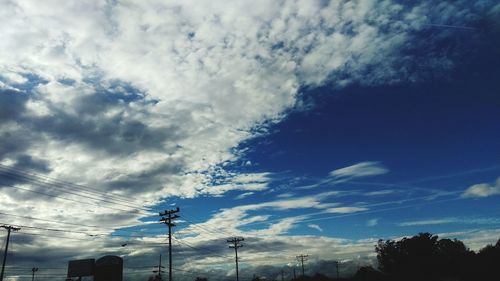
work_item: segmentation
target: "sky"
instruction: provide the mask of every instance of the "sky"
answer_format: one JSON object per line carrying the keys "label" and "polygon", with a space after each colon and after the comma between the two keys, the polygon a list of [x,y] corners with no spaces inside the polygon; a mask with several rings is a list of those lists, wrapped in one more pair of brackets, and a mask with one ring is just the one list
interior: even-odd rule
{"label": "sky", "polygon": [[[255,274],[273,279],[284,270],[286,279],[291,277],[299,254],[307,254],[306,273],[336,274],[334,261],[341,261],[340,274],[346,276],[362,265],[376,265],[374,247],[379,239],[394,239],[426,232],[461,240],[474,251],[500,239],[500,39],[500,5],[495,1],[392,1],[312,1],[48,1],[0,0],[0,173],[0,223],[22,228],[11,235],[5,280],[24,280],[31,277],[31,267],[39,267],[38,278],[64,280],[68,260],[117,255],[124,258],[124,280],[146,280],[161,256],[167,263],[166,226],[159,223],[159,212],[180,208],[172,236],[174,279],[191,281],[197,276],[208,276],[210,280],[234,280],[234,251],[228,248],[227,238],[240,236],[245,239],[239,249],[241,279],[248,280]],[[7,230],[0,232],[3,247]]]}

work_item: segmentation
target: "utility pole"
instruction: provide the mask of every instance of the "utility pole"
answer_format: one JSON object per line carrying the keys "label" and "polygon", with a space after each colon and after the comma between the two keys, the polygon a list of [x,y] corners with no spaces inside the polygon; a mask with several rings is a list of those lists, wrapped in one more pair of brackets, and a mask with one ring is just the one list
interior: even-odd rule
{"label": "utility pole", "polygon": [[36,267],[32,268],[32,281],[34,281],[35,272],[38,271],[38,268],[34,268]]}
{"label": "utility pole", "polygon": [[306,262],[308,255],[304,255],[302,254],[298,256],[295,257],[301,262],[302,268],[302,276],[305,276],[304,263],[305,260]]}
{"label": "utility pole", "polygon": [[162,280],[162,273],[163,273],[165,272],[161,269],[165,267],[161,265],[162,259],[161,253],[160,255],[159,260],[158,270],[153,270],[153,273],[158,273],[159,279]]}
{"label": "utility pole", "polygon": [[337,279],[339,279],[339,261],[335,261],[336,267]]}
{"label": "utility pole", "polygon": [[175,219],[179,218],[180,216],[174,214],[179,212],[180,210],[178,206],[175,210],[166,210],[162,213],[161,211],[159,214],[162,218],[159,220],[168,226],[169,251],[169,281],[172,281],[172,239],[171,241],[172,235],[172,227],[176,226],[172,221]]}
{"label": "utility pole", "polygon": [[239,243],[245,240],[244,239],[243,237],[235,237],[227,240],[227,243],[229,243],[233,244],[228,247],[230,248],[234,248],[235,250],[235,255],[236,273],[236,281],[239,281],[239,277],[238,260],[238,253],[237,249],[243,246]]}
{"label": "utility pole", "polygon": [[20,228],[6,225],[2,225],[0,228],[4,228],[7,229],[8,232],[6,240],[6,244],[4,252],[4,256],[3,260],[2,267],[0,275],[0,281],[3,281],[4,275],[5,266],[7,257],[8,248],[9,244],[10,236],[11,231],[16,231],[20,230]]}

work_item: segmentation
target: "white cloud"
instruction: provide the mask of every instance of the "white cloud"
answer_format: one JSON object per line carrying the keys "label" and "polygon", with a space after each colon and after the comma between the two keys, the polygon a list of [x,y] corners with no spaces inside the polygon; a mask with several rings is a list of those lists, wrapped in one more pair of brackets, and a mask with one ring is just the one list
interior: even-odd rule
{"label": "white cloud", "polygon": [[308,227],[314,229],[319,230],[317,231],[323,232],[323,230],[319,225],[315,224],[308,224]]}
{"label": "white cloud", "polygon": [[462,193],[462,197],[468,198],[481,197],[487,197],[496,195],[500,195],[500,178],[499,176],[494,184],[490,184],[486,183],[476,184],[471,186],[466,190]]}
{"label": "white cloud", "polygon": [[369,210],[368,208],[364,207],[333,207],[335,208],[330,208],[326,209],[326,212],[331,213],[339,213],[341,214],[354,213]]}
{"label": "white cloud", "polygon": [[235,199],[243,199],[254,194],[254,192],[246,192],[244,193],[243,193],[235,197]]}
{"label": "white cloud", "polygon": [[405,222],[398,224],[401,226],[413,226],[432,225],[436,225],[453,223],[457,222],[457,220],[453,218],[445,218],[443,219],[422,220]]}
{"label": "white cloud", "polygon": [[378,162],[362,162],[346,167],[334,170],[330,172],[330,176],[336,179],[354,178],[361,177],[373,176],[385,174],[389,172],[389,170],[383,166]]}
{"label": "white cloud", "polygon": [[[237,146],[252,137],[266,133],[265,125],[279,122],[291,108],[300,103],[299,88],[330,84],[338,88],[350,83],[379,84],[418,79],[418,73],[409,73],[411,58],[399,56],[399,52],[411,45],[413,37],[429,23],[432,1],[419,3],[415,8],[406,8],[392,0],[375,5],[370,1],[349,2],[295,1],[57,1],[18,1],[0,0],[2,21],[0,28],[0,88],[17,90],[16,95],[0,92],[9,102],[2,103],[0,130],[3,144],[0,148],[1,164],[33,169],[44,176],[101,190],[101,197],[115,200],[121,196],[136,207],[151,206],[175,196],[190,198],[202,195],[221,196],[232,190],[258,192],[267,189],[270,175],[266,173],[238,175],[229,173],[224,167],[241,159]],[[50,220],[70,220],[76,216],[82,224],[99,225],[103,234],[111,233],[114,227],[140,225],[142,218],[150,213],[133,211],[125,212],[115,209],[126,207],[65,193],[38,183],[14,182],[15,186],[41,192],[48,190],[73,202],[11,190],[2,196],[0,211],[22,214],[36,214]],[[223,210],[218,217],[207,222],[210,226],[238,232],[238,219],[245,218],[244,223],[266,220],[266,216],[247,217],[252,208],[280,210],[311,208],[343,213],[362,210],[358,207],[333,208],[333,203],[324,203],[320,197],[313,196]],[[334,177],[370,176],[385,173],[386,169],[376,162],[365,162],[332,172]],[[115,240],[75,246],[56,253],[67,259],[67,253],[82,249],[90,253],[97,249],[139,256],[140,250],[113,249]],[[458,22],[473,12],[464,4],[445,3],[440,9]],[[268,229],[267,234],[277,235],[290,229],[296,221],[288,219]],[[454,65],[445,57],[432,58],[435,67]],[[45,253],[55,252],[53,240],[40,242]],[[315,245],[314,238],[302,238],[295,241]],[[26,220],[17,217],[9,222],[25,225]],[[93,232],[97,229],[80,226],[72,229]],[[31,220],[32,225],[42,227],[47,223]],[[83,189],[70,187],[81,194]]]}

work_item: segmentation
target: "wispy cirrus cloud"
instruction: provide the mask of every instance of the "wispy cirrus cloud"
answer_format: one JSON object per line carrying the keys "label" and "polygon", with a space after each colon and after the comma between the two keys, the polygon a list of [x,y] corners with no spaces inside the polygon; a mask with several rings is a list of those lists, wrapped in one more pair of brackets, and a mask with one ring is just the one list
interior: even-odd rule
{"label": "wispy cirrus cloud", "polygon": [[381,175],[385,174],[390,171],[379,162],[369,161],[366,162],[362,162],[349,166],[331,171],[329,174],[333,179],[342,180],[354,178],[373,176]]}
{"label": "wispy cirrus cloud", "polygon": [[310,228],[317,230],[320,232],[323,232],[323,230],[319,225],[315,224],[308,224],[307,226]]}
{"label": "wispy cirrus cloud", "polygon": [[483,225],[500,225],[500,219],[496,218],[467,218],[447,217],[447,218],[419,220],[403,222],[398,224],[400,226],[418,226],[431,225],[454,224],[460,224]]}
{"label": "wispy cirrus cloud", "polygon": [[247,192],[243,193],[235,197],[235,199],[243,199],[252,195],[256,193],[253,192]]}
{"label": "wispy cirrus cloud", "polygon": [[327,213],[331,213],[346,214],[360,212],[369,210],[369,208],[365,207],[335,207],[333,208],[329,208],[325,210]]}

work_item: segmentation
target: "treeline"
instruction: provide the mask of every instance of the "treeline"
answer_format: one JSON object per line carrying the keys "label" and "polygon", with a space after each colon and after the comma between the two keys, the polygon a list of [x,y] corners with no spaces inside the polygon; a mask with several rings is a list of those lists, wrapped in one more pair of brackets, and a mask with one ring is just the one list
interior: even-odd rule
{"label": "treeline", "polygon": [[410,238],[404,238],[398,241],[390,240],[380,240],[375,248],[377,254],[378,268],[366,267],[361,267],[351,279],[334,279],[318,274],[314,276],[306,276],[295,279],[297,281],[331,281],[335,280],[364,281],[462,281],[500,281],[500,238],[495,245],[489,245],[476,252],[470,250],[458,239],[439,239],[437,235],[433,235],[429,233],[421,233]]}

